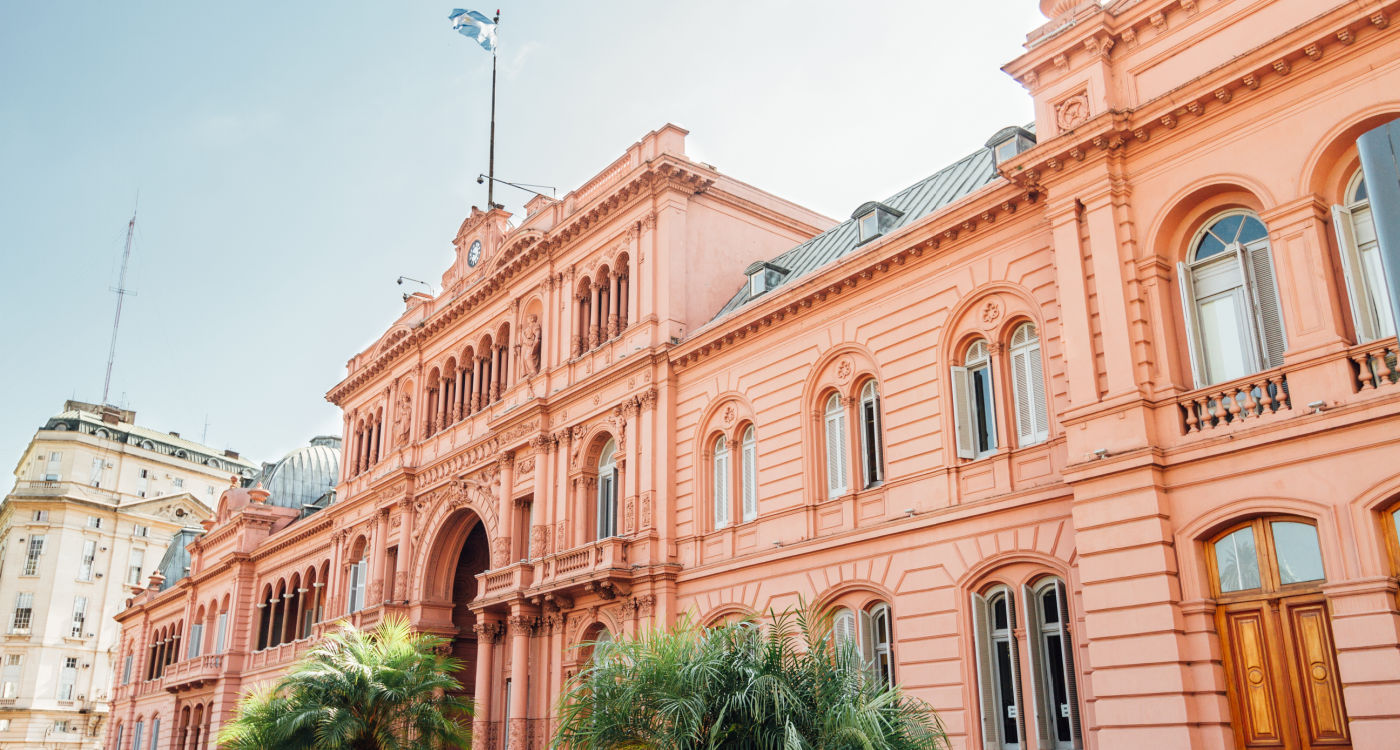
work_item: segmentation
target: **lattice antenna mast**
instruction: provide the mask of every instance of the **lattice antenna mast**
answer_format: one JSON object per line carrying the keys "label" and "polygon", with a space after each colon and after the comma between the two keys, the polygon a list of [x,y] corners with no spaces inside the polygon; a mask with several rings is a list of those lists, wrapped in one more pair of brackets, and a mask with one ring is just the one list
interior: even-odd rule
{"label": "lattice antenna mast", "polygon": [[124,297],[132,292],[125,287],[129,259],[133,245],[134,229],[136,221],[135,209],[129,222],[118,285],[112,289],[117,295],[117,300],[107,362],[101,403],[105,405],[108,401],[113,365],[114,361],[119,327]]}

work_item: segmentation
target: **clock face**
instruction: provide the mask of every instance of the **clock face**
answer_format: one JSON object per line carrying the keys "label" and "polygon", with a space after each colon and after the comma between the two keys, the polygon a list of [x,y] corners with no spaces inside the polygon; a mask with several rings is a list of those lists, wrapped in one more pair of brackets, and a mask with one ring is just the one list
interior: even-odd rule
{"label": "clock face", "polygon": [[470,267],[474,267],[479,263],[482,246],[480,240],[477,240],[470,246],[467,259]]}

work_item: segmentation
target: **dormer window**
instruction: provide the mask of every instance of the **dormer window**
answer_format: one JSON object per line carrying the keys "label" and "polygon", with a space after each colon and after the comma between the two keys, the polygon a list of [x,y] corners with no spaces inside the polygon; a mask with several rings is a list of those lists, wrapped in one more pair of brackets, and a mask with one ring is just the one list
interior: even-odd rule
{"label": "dormer window", "polygon": [[745,272],[749,279],[749,296],[754,297],[762,294],[774,288],[781,283],[788,270],[779,266],[762,261],[758,261],[750,265]]}
{"label": "dormer window", "polygon": [[857,223],[859,238],[858,244],[863,244],[885,234],[892,229],[897,219],[902,216],[903,212],[878,202],[870,201],[860,206],[851,216]]}
{"label": "dormer window", "polygon": [[1001,129],[986,142],[985,146],[991,150],[996,164],[1000,164],[1035,146],[1036,142],[1034,134],[1023,128],[1014,126]]}

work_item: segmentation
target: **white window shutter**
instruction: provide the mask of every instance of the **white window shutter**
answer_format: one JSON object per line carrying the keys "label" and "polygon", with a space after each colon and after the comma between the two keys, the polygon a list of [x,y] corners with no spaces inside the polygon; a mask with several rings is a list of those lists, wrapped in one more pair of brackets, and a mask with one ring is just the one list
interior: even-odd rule
{"label": "white window shutter", "polygon": [[836,614],[833,621],[833,645],[847,644],[856,645],[856,622],[854,613],[848,609],[841,609]]}
{"label": "white window shutter", "polygon": [[1373,313],[1365,285],[1365,274],[1360,262],[1359,247],[1355,234],[1354,215],[1350,208],[1334,204],[1331,208],[1333,228],[1337,238],[1341,262],[1358,341],[1370,341],[1379,338],[1375,330]]}
{"label": "white window shutter", "polygon": [[1026,604],[1025,611],[1027,642],[1032,674],[1032,691],[1033,705],[1031,710],[1037,738],[1037,747],[1046,748],[1054,747],[1051,739],[1053,735],[1054,707],[1046,684],[1049,678],[1044,672],[1045,659],[1040,626],[1041,617],[1039,603],[1034,589],[1027,585],[1022,586],[1023,600]]}
{"label": "white window shutter", "polygon": [[1016,601],[1012,590],[1008,589],[1006,596],[1008,608],[1008,620],[1012,627],[1009,641],[1012,664],[1013,678],[1013,691],[1016,708],[1016,723],[1019,730],[1019,735],[1024,739],[1026,733],[1025,704],[1023,700],[1021,666],[1019,642],[1014,633],[1014,624],[1016,617]]}
{"label": "white window shutter", "polygon": [[1183,263],[1177,262],[1177,274],[1183,306],[1183,315],[1186,331],[1189,356],[1195,387],[1203,387],[1209,383],[1204,360],[1204,353],[1199,343],[1201,334],[1191,270]]}
{"label": "white window shutter", "polygon": [[951,396],[954,411],[956,452],[958,457],[968,459],[976,458],[978,452],[977,448],[975,416],[973,404],[969,371],[966,367],[951,366]]}
{"label": "white window shutter", "polygon": [[1071,731],[1075,750],[1082,750],[1083,745],[1077,686],[1077,673],[1074,666],[1075,649],[1072,634],[1072,625],[1067,588],[1063,581],[1056,580],[1056,586],[1061,622],[1063,667],[1067,689],[1067,699],[1069,703]]}
{"label": "white window shutter", "polygon": [[982,746],[984,750],[1000,750],[1000,723],[998,715],[993,674],[994,668],[990,645],[990,614],[988,604],[984,597],[975,593],[970,596],[973,619],[973,634],[981,724]]}
{"label": "white window shutter", "polygon": [[755,519],[757,515],[756,464],[756,443],[751,429],[746,433],[742,448],[742,489],[743,493],[742,502],[743,521],[747,522]]}
{"label": "white window shutter", "polygon": [[1281,366],[1286,345],[1283,321],[1271,256],[1269,242],[1261,242],[1250,245],[1237,247],[1237,251],[1242,260],[1243,276],[1253,311],[1250,317],[1259,355],[1257,362],[1258,369],[1268,369]]}
{"label": "white window shutter", "polygon": [[724,528],[729,522],[729,486],[730,482],[729,461],[729,451],[724,442],[726,438],[720,438],[717,442],[717,446],[713,461],[714,474],[713,479],[714,513],[714,525],[716,529]]}
{"label": "white window shutter", "polygon": [[1035,442],[1036,427],[1032,413],[1032,401],[1027,360],[1027,352],[1023,347],[1012,351],[1011,364],[1016,420],[1018,446],[1026,446]]}
{"label": "white window shutter", "polygon": [[862,666],[873,676],[875,672],[875,638],[874,631],[875,625],[873,615],[868,611],[861,611],[859,617],[859,644]]}
{"label": "white window shutter", "polygon": [[1037,344],[1027,350],[1028,378],[1030,386],[1031,402],[1031,411],[1035,426],[1034,440],[1039,443],[1049,438],[1048,417],[1048,403],[1043,372],[1042,351],[1037,339]]}
{"label": "white window shutter", "polygon": [[828,412],[825,418],[825,430],[828,488],[829,497],[838,497],[847,490],[847,473],[848,455],[846,445],[847,440],[844,413],[838,403],[838,409]]}

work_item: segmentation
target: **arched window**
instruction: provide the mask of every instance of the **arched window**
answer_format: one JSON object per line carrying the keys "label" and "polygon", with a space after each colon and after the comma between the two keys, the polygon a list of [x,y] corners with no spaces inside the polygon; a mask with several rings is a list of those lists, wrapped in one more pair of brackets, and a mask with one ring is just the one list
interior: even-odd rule
{"label": "arched window", "polygon": [[862,467],[864,487],[869,488],[883,481],[883,456],[879,398],[878,389],[874,380],[868,380],[861,389],[860,398],[860,433],[862,453]]}
{"label": "arched window", "polygon": [[826,454],[826,469],[828,488],[828,496],[833,498],[844,494],[848,488],[847,472],[846,419],[839,394],[833,392],[826,400],[824,416],[824,431]]}
{"label": "arched window", "polygon": [[987,341],[979,338],[970,345],[964,358],[964,365],[951,367],[952,392],[956,432],[957,454],[960,458],[976,459],[994,452],[997,446],[994,392],[990,351]]}
{"label": "arched window", "polygon": [[134,724],[133,738],[131,750],[141,750],[142,746],[144,725],[144,718],[138,717]]}
{"label": "arched window", "polygon": [[1033,723],[1039,738],[1038,747],[1057,750],[1071,750],[1082,745],[1073,644],[1066,587],[1060,578],[1048,576],[1023,590],[1027,611],[1027,635],[1035,694],[1035,714]]}
{"label": "arched window", "polygon": [[891,607],[886,603],[878,600],[858,612],[849,608],[840,608],[835,611],[832,622],[832,634],[835,643],[851,644],[855,648],[857,657],[871,678],[891,687],[895,685]]}
{"label": "arched window", "polygon": [[1317,530],[1312,524],[1292,517],[1256,518],[1221,534],[1209,545],[1207,560],[1217,601],[1216,616],[1235,732],[1248,746],[1285,745],[1289,736],[1301,737],[1304,746],[1349,745],[1349,730],[1339,677],[1327,601],[1321,590],[1325,575]]}
{"label": "arched window", "polygon": [[1042,442],[1048,438],[1047,402],[1044,382],[1041,349],[1037,331],[1034,324],[1027,322],[1017,327],[1011,338],[1010,359],[1017,428],[1018,445],[1022,447]]}
{"label": "arched window", "polygon": [[358,551],[358,559],[352,554],[353,563],[349,565],[348,588],[348,602],[347,613],[352,613],[358,611],[366,606],[366,590],[368,574],[368,552],[367,545],[361,540]]}
{"label": "arched window", "polygon": [[1340,253],[1358,341],[1365,342],[1395,335],[1395,322],[1391,309],[1388,290],[1381,264],[1379,246],[1367,189],[1363,173],[1358,169],[1348,184],[1344,198],[1346,204],[1332,206],[1333,228],[1337,235]]}
{"label": "arched window", "polygon": [[1197,387],[1232,380],[1255,372],[1281,366],[1286,340],[1267,233],[1264,224],[1250,211],[1232,210],[1214,216],[1194,237],[1186,262],[1177,264],[1188,330],[1188,346]]}
{"label": "arched window", "polygon": [[722,435],[715,439],[713,446],[713,520],[715,529],[720,529],[729,525],[730,519],[730,499],[729,486],[731,481],[730,466],[730,454],[727,438]]}
{"label": "arched window", "polygon": [[757,518],[757,476],[756,435],[754,425],[749,425],[743,432],[741,443],[742,503],[742,521],[747,522]]}
{"label": "arched window", "polygon": [[1019,750],[1023,745],[1019,648],[1013,633],[1016,613],[1014,597],[1007,587],[999,586],[982,595],[974,594],[972,604],[983,739],[983,747],[1005,750]]}
{"label": "arched window", "polygon": [[597,468],[597,539],[604,539],[617,535],[617,470],[615,458],[616,442],[610,438],[602,449]]}

